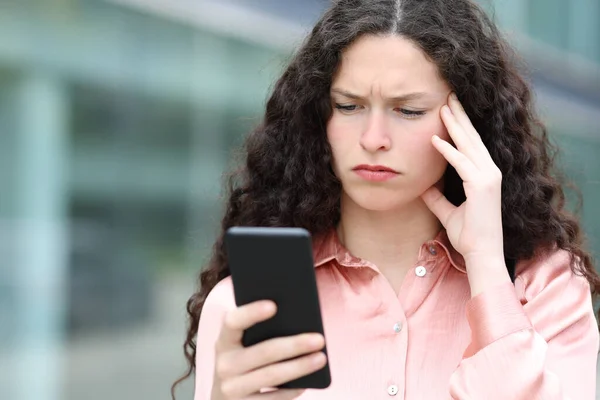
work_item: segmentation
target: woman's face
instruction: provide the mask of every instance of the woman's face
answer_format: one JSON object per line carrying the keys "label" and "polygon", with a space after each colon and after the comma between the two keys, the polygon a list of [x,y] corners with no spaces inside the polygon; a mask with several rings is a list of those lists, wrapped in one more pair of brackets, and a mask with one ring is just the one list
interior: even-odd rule
{"label": "woman's face", "polygon": [[[439,114],[441,106],[446,105],[450,87],[439,75],[436,65],[427,60],[424,53],[409,40],[396,36],[369,36],[362,36],[344,52],[340,66],[331,86],[332,115],[327,125],[327,136],[333,152],[334,172],[341,181],[345,197],[365,209],[381,211],[396,209],[414,201],[428,188],[438,182],[444,174],[447,163],[430,142],[433,134],[449,141],[449,136]],[[381,167],[386,167],[394,172],[380,172]]]}

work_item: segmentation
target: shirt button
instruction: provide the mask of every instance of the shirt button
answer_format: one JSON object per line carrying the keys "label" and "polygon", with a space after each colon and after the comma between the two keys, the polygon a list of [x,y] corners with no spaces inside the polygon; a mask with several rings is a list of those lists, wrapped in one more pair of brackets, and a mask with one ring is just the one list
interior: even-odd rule
{"label": "shirt button", "polygon": [[425,267],[421,266],[417,266],[419,267],[416,267],[415,272],[417,276],[421,277],[425,276],[427,271]]}
{"label": "shirt button", "polygon": [[395,396],[398,392],[398,387],[395,385],[390,385],[387,390],[389,395],[391,396]]}
{"label": "shirt button", "polygon": [[429,251],[431,255],[437,255],[437,251],[434,245],[430,245],[429,247]]}
{"label": "shirt button", "polygon": [[399,322],[398,322],[394,324],[393,328],[394,332],[399,333],[401,332],[402,328],[402,324]]}

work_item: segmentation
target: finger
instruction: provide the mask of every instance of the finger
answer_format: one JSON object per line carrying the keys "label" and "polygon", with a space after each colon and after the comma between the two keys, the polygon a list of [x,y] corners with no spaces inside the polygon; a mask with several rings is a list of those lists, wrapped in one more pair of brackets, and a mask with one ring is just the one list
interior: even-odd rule
{"label": "finger", "polygon": [[453,142],[454,142],[458,150],[470,158],[476,155],[474,151],[475,148],[471,140],[447,104],[441,107],[441,117]]}
{"label": "finger", "polygon": [[245,330],[258,323],[266,320],[274,316],[277,310],[275,303],[267,300],[263,300],[244,305],[228,312],[225,317],[217,345],[218,350],[221,351],[228,349],[240,347],[244,330]]}
{"label": "finger", "polygon": [[468,138],[469,138],[473,152],[472,158],[480,169],[491,166],[493,162],[489,151],[483,142],[480,135],[475,128],[455,93],[451,93],[448,101],[448,105],[454,117],[462,128]]}
{"label": "finger", "polygon": [[477,169],[474,163],[462,153],[452,146],[452,145],[435,135],[432,138],[432,142],[434,146],[455,169],[463,181],[472,181],[477,171]]}
{"label": "finger", "polygon": [[448,105],[452,113],[465,132],[466,132],[471,140],[475,143],[479,142],[482,144],[480,135],[474,127],[464,108],[454,92],[449,95],[448,101]]}
{"label": "finger", "polygon": [[326,364],[326,358],[323,352],[318,352],[295,359],[274,364],[255,370],[246,374],[237,376],[222,382],[221,391],[229,398],[243,398],[256,393],[262,388],[276,387],[280,385],[319,370]]}
{"label": "finger", "polygon": [[217,373],[222,378],[240,375],[261,367],[318,351],[323,349],[325,342],[323,335],[316,333],[308,333],[285,337],[280,337],[267,340],[247,348],[222,354],[221,358],[217,363]]}
{"label": "finger", "polygon": [[426,191],[421,195],[421,197],[427,206],[434,214],[442,224],[445,228],[449,218],[451,214],[457,207],[447,200],[441,191],[437,187],[433,186]]}

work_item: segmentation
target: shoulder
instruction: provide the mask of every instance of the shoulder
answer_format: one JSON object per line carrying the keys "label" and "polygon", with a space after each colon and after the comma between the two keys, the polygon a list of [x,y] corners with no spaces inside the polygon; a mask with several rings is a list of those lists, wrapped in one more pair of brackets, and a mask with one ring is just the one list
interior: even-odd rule
{"label": "shoulder", "polygon": [[224,307],[235,307],[235,301],[231,276],[228,276],[223,279],[217,283],[209,293],[206,299],[205,304],[217,305]]}
{"label": "shoulder", "polygon": [[202,310],[201,318],[208,315],[214,316],[218,314],[224,315],[228,311],[236,307],[232,281],[230,275],[217,283],[208,294],[204,303]]}
{"label": "shoulder", "polygon": [[518,263],[516,267],[517,280],[516,285],[523,288],[528,296],[535,296],[550,286],[573,286],[573,289],[590,292],[590,286],[586,278],[577,272],[578,264],[577,258],[571,253],[565,250],[555,248],[541,253],[533,258]]}
{"label": "shoulder", "polygon": [[515,283],[515,289],[527,315],[538,332],[547,340],[557,336],[568,327],[579,327],[573,331],[583,335],[598,330],[593,308],[591,288],[589,283],[585,277],[578,273],[577,258],[567,251],[558,249],[554,249],[538,256],[533,259],[521,262],[517,266],[517,279]]}

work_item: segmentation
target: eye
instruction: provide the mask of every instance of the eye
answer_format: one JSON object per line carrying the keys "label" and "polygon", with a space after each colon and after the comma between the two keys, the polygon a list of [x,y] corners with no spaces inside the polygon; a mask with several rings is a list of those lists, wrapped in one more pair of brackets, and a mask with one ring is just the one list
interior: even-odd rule
{"label": "eye", "polygon": [[398,108],[394,110],[398,112],[404,117],[410,119],[416,118],[425,114],[425,111],[421,111],[411,110],[402,108]]}
{"label": "eye", "polygon": [[347,104],[347,105],[336,103],[334,107],[342,112],[342,113],[349,114],[359,110],[360,109],[360,105],[351,104]]}

